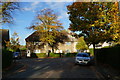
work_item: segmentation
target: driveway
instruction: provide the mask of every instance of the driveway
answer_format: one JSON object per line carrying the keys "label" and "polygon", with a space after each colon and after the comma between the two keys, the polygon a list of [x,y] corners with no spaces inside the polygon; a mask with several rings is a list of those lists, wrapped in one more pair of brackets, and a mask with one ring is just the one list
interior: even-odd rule
{"label": "driveway", "polygon": [[42,59],[38,58],[26,58],[18,60],[17,59],[17,64],[18,62],[20,66],[21,64],[24,65],[24,66],[17,70],[12,72],[12,73],[4,77],[7,78],[26,78],[28,79],[31,78],[29,79],[34,78],[76,78],[91,80],[89,79],[94,80],[101,80],[103,78],[101,74],[96,70],[94,65],[85,66],[79,65],[75,65],[74,62],[74,58],[46,58]]}

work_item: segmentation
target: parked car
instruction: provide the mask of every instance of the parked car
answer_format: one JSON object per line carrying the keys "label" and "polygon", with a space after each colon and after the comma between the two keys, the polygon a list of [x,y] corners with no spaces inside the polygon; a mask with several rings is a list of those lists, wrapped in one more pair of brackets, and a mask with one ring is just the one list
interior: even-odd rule
{"label": "parked car", "polygon": [[85,65],[89,64],[89,63],[91,59],[90,55],[87,53],[78,53],[75,58],[75,64],[85,64]]}
{"label": "parked car", "polygon": [[16,59],[20,59],[21,57],[20,52],[13,52],[13,58]]}

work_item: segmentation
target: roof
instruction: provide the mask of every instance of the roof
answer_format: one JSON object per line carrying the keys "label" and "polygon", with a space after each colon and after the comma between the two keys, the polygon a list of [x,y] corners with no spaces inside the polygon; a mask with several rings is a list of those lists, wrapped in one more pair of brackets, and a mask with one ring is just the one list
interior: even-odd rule
{"label": "roof", "polygon": [[40,41],[40,37],[37,33],[36,31],[34,32],[25,39],[27,43],[28,42],[34,42],[32,41],[36,42],[39,42]]}
{"label": "roof", "polygon": [[[27,43],[28,42],[39,42],[40,40],[40,34],[39,36],[36,30],[35,32],[34,32],[25,39]],[[76,41],[78,40],[74,37],[72,37],[71,33],[67,33],[68,35],[67,34],[68,38],[67,40],[67,36],[65,42]],[[64,33],[63,32],[63,34],[64,34]]]}

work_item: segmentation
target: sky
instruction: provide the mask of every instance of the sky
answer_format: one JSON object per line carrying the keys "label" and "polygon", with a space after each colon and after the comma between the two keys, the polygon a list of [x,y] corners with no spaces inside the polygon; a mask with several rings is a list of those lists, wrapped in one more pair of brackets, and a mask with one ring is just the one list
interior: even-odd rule
{"label": "sky", "polygon": [[[40,10],[39,11],[43,9],[48,8],[52,9],[54,12],[58,14],[58,20],[60,20],[60,22],[64,25],[61,25],[65,28],[63,29],[68,29],[69,27],[70,22],[69,19],[69,15],[67,13],[67,7],[65,6],[70,5],[74,2],[76,1],[74,0],[55,0],[57,1],[53,0],[20,0],[19,4],[20,3],[21,10],[14,10],[13,15],[12,15],[14,19],[14,24],[10,25],[11,24],[6,24],[2,25],[2,29],[9,29],[10,37],[11,37],[14,32],[17,32],[20,38],[20,40],[19,40],[21,45],[25,45],[26,44],[25,39],[26,38],[34,32],[35,31],[25,28],[28,27],[32,24],[32,23],[35,18],[36,14],[36,11]],[[102,1],[106,1],[108,0],[104,0]],[[5,0],[4,0],[2,1],[7,1]],[[87,2],[89,0],[86,0]],[[83,0],[80,1],[85,1]]]}
{"label": "sky", "polygon": [[20,38],[20,40],[19,40],[21,45],[25,45],[26,44],[25,39],[26,38],[34,32],[35,31],[25,28],[28,27],[32,24],[32,23],[35,18],[36,14],[36,11],[39,11],[43,9],[48,8],[52,9],[57,15],[58,13],[58,20],[60,20],[60,22],[64,25],[61,25],[65,28],[63,29],[68,29],[69,27],[70,22],[68,17],[70,16],[67,13],[67,7],[65,6],[70,5],[73,3],[71,2],[39,2],[35,1],[37,2],[19,2],[20,4],[21,10],[16,10],[14,11],[12,17],[13,15],[14,20],[14,24],[10,25],[12,24],[6,24],[2,25],[2,29],[9,29],[10,38],[14,32],[17,32]]}

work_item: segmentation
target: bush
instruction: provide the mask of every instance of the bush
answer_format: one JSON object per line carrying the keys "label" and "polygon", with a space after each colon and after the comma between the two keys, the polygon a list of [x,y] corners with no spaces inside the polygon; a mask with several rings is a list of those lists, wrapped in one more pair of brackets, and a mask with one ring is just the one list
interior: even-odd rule
{"label": "bush", "polygon": [[2,67],[3,69],[11,65],[11,64],[13,60],[13,53],[12,52],[5,49],[2,49]]}

